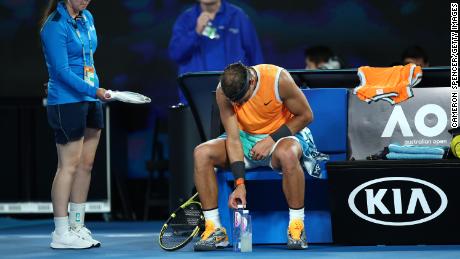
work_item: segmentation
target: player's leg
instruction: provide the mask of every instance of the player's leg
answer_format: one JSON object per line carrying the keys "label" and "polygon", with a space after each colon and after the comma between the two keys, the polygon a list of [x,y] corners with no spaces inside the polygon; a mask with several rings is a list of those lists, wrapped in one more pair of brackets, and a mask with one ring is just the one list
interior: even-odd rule
{"label": "player's leg", "polygon": [[201,144],[195,148],[194,155],[194,178],[196,187],[199,194],[206,222],[206,227],[200,239],[195,245],[195,251],[214,250],[219,247],[226,247],[228,244],[228,239],[225,228],[221,227],[217,204],[218,194],[217,183],[215,173],[215,167],[225,168],[228,164],[225,143],[225,139],[214,139]]}
{"label": "player's leg", "polygon": [[304,223],[304,204],[305,182],[305,178],[303,170],[300,164],[300,160],[302,155],[302,150],[299,142],[291,138],[287,138],[280,140],[272,154],[272,164],[273,168],[281,169],[283,175],[282,186],[289,208],[289,212],[290,218],[288,231],[288,248],[293,249],[302,249],[307,247]]}
{"label": "player's leg", "polygon": [[272,154],[272,165],[274,168],[281,169],[282,173],[283,173],[282,186],[287,202],[290,208],[302,208],[304,205],[305,179],[304,173],[300,164],[300,159],[302,152],[300,145],[297,141],[291,138],[288,138],[280,140]]}
{"label": "player's leg", "polygon": [[214,139],[201,144],[194,149],[194,178],[196,187],[199,194],[203,210],[211,209],[217,207],[217,196],[218,192],[214,167],[226,168],[227,164],[227,157],[225,143],[225,139]]}

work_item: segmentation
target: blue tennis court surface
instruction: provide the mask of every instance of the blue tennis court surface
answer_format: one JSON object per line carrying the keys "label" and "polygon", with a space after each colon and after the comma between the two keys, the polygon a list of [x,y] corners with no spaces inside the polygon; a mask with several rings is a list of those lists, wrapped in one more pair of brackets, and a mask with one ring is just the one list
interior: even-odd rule
{"label": "blue tennis court surface", "polygon": [[188,258],[232,258],[238,256],[269,259],[270,258],[340,258],[358,258],[362,259],[373,258],[405,258],[460,258],[460,245],[412,246],[349,246],[327,245],[311,245],[307,250],[299,251],[293,251],[287,250],[285,245],[269,245],[253,246],[253,253],[245,253],[241,254],[235,253],[229,248],[212,252],[194,252],[191,244],[180,250],[173,252],[166,252],[157,245],[158,233],[163,222],[88,222],[87,226],[93,231],[94,237],[102,242],[102,247],[83,250],[53,250],[49,248],[50,236],[54,223],[50,220],[17,220],[5,218],[0,218],[0,258],[96,258],[154,258],[161,257]]}

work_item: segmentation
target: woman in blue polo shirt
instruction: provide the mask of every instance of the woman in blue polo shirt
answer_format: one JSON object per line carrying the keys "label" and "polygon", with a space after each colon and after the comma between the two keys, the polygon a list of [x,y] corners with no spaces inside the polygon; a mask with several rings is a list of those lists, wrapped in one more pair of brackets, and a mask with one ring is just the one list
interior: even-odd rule
{"label": "woman in blue polo shirt", "polygon": [[[86,8],[91,0],[50,0],[49,5],[43,17],[40,35],[49,75],[47,109],[49,123],[54,132],[58,158],[57,171],[53,182],[51,194],[53,205],[55,228],[50,246],[56,249],[71,248],[76,249],[100,246],[100,243],[92,238],[91,233],[84,225],[85,206],[91,178],[91,171],[102,128],[104,127],[103,114],[101,100],[106,100],[105,94],[106,90],[99,87],[99,81],[94,65],[93,55],[97,46],[97,38],[93,17]],[[67,212],[70,200],[70,212],[68,216]]]}

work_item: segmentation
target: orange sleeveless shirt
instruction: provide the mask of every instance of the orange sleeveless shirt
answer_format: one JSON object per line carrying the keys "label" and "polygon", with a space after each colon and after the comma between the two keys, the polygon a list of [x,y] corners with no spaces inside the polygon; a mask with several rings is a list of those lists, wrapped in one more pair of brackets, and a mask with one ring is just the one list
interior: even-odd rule
{"label": "orange sleeveless shirt", "polygon": [[408,64],[404,66],[382,67],[375,67],[363,66],[358,69],[358,74],[360,77],[361,85],[355,88],[354,93],[360,99],[367,102],[376,101],[382,99],[388,101],[393,104],[402,102],[412,97],[413,96],[411,88],[420,82],[422,75],[422,71],[421,67],[414,64]]}
{"label": "orange sleeveless shirt", "polygon": [[236,114],[240,129],[251,134],[270,134],[276,131],[281,126],[290,120],[293,116],[281,101],[278,88],[280,74],[283,68],[274,65],[264,64],[253,66],[257,73],[258,81],[255,90],[249,100],[240,106],[234,104],[233,107]]}

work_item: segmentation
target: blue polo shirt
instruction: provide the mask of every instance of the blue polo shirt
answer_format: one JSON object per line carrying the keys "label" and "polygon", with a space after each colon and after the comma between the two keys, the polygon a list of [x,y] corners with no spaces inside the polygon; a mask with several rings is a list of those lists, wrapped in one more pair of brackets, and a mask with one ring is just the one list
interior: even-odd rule
{"label": "blue polo shirt", "polygon": [[[94,54],[97,47],[97,37],[93,18],[90,12],[85,9],[81,14],[82,18],[73,19],[68,12],[63,1],[58,3],[56,10],[49,17],[41,29],[40,33],[43,50],[48,70],[49,77],[48,86],[48,99],[47,101],[49,105],[72,103],[84,101],[97,101],[96,96],[96,92],[99,85],[99,80],[96,72],[95,77],[94,87],[84,81],[84,65],[86,60],[86,66],[94,66],[90,53],[90,46]],[[80,33],[80,38],[77,34],[77,27]],[[85,54],[85,59],[82,58]]]}
{"label": "blue polo shirt", "polygon": [[169,46],[169,52],[170,56],[179,66],[179,75],[187,72],[210,71],[221,71],[229,64],[240,61],[247,65],[254,65],[263,63],[263,57],[259,41],[254,27],[245,13],[239,8],[232,4],[222,1],[220,8],[212,22],[219,35],[219,39],[213,39],[197,34],[195,30],[197,19],[201,13],[201,9],[199,3],[188,9],[178,17],[173,28],[173,31]]}

